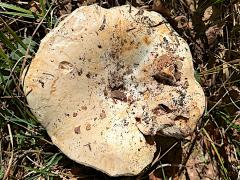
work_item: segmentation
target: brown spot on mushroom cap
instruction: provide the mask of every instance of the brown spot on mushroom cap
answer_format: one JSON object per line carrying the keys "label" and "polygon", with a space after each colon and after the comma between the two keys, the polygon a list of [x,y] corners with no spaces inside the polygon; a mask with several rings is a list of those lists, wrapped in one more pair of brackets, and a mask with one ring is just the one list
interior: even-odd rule
{"label": "brown spot on mushroom cap", "polygon": [[76,117],[78,115],[75,111],[73,114],[73,117]]}
{"label": "brown spot on mushroom cap", "polygon": [[74,132],[77,134],[80,134],[81,132],[80,127],[82,126],[79,126],[74,128]]}
{"label": "brown spot on mushroom cap", "polygon": [[87,124],[86,127],[87,132],[88,131],[91,130],[91,124]]}
{"label": "brown spot on mushroom cap", "polygon": [[115,90],[111,92],[111,96],[112,98],[126,102],[127,102],[127,98],[124,92],[123,92],[119,90]]}
{"label": "brown spot on mushroom cap", "polygon": [[[138,14],[139,10],[131,6],[131,13],[128,5],[109,9],[104,9],[96,5],[91,6],[81,7],[76,10],[65,19],[42,40],[38,51],[30,66],[25,78],[24,89],[30,107],[37,118],[46,129],[52,140],[67,156],[77,162],[100,170],[112,176],[129,175],[138,175],[153,159],[156,148],[154,141],[149,141],[146,135],[153,136],[158,133],[170,136],[181,137],[191,134],[204,109],[205,101],[203,92],[200,86],[195,80],[192,59],[187,43],[167,24],[162,16],[154,12],[144,11]],[[169,109],[158,106],[164,103]]]}
{"label": "brown spot on mushroom cap", "polygon": [[145,44],[149,45],[151,42],[148,37],[149,36],[144,36],[143,41]]}
{"label": "brown spot on mushroom cap", "polygon": [[83,110],[87,110],[87,106],[81,106],[82,111]]}
{"label": "brown spot on mushroom cap", "polygon": [[55,78],[57,79],[53,80],[50,91],[50,94],[53,94],[56,90],[56,83],[59,78]]}
{"label": "brown spot on mushroom cap", "polygon": [[100,114],[100,118],[102,119],[106,118],[106,114],[104,110],[102,110],[102,112]]}

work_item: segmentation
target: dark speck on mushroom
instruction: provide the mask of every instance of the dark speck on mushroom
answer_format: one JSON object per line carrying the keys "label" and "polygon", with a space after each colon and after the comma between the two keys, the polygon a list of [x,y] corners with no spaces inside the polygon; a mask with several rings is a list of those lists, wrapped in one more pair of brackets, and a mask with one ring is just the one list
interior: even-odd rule
{"label": "dark speck on mushroom", "polygon": [[91,78],[91,73],[89,71],[86,75],[87,78]]}
{"label": "dark speck on mushroom", "polygon": [[65,113],[65,116],[69,117],[70,116],[69,113]]}
{"label": "dark speck on mushroom", "polygon": [[37,81],[40,83],[42,88],[44,88],[44,82],[41,80]]}
{"label": "dark speck on mushroom", "polygon": [[111,92],[111,97],[114,99],[120,100],[126,102],[127,102],[127,97],[124,92],[123,92],[119,90],[115,90]]}
{"label": "dark speck on mushroom", "polygon": [[80,134],[81,133],[80,126],[76,127],[74,129],[75,134]]}
{"label": "dark speck on mushroom", "polygon": [[87,106],[81,106],[82,111],[83,110],[87,110]]}
{"label": "dark speck on mushroom", "polygon": [[81,76],[83,72],[83,70],[81,69],[79,70],[78,71],[78,76]]}
{"label": "dark speck on mushroom", "polygon": [[105,29],[106,23],[106,16],[104,15],[102,24],[99,29],[101,31]]}
{"label": "dark speck on mushroom", "polygon": [[139,117],[135,117],[135,119],[137,122],[141,122],[141,118]]}
{"label": "dark speck on mushroom", "polygon": [[102,112],[100,114],[100,118],[102,119],[106,118],[106,114],[104,110],[102,110]]}
{"label": "dark speck on mushroom", "polygon": [[91,124],[88,123],[86,126],[86,130],[88,131],[91,130]]}

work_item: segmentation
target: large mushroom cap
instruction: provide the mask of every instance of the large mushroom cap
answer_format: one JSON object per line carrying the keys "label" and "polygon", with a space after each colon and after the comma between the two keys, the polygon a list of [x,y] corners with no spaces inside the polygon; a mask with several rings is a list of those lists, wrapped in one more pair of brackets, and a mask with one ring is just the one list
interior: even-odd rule
{"label": "large mushroom cap", "polygon": [[40,47],[26,74],[24,84],[24,90],[27,95],[28,103],[36,117],[47,130],[53,142],[70,158],[82,164],[96,168],[112,176],[127,175],[135,175],[139,173],[152,161],[157,145],[148,143],[143,135],[154,135],[158,133],[169,136],[182,137],[189,135],[193,130],[204,109],[204,95],[200,85],[195,81],[191,54],[187,43],[171,28],[163,17],[157,13],[144,11],[128,6],[123,6],[110,9],[104,9],[96,5],[81,7],[75,11],[64,20],[42,40]]}

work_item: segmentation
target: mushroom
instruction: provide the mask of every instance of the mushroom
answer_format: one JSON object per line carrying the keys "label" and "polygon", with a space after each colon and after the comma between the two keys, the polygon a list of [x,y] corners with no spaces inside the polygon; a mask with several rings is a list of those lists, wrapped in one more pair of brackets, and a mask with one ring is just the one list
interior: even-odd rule
{"label": "mushroom", "polygon": [[26,71],[24,79],[24,90],[30,108],[38,120],[46,129],[54,144],[71,159],[81,164],[95,168],[111,176],[130,175],[137,175],[148,165],[152,162],[156,148],[156,143],[148,143],[144,136],[158,134],[180,138],[186,137],[192,133],[197,122],[204,110],[205,100],[202,88],[195,80],[191,53],[187,44],[172,28],[162,16],[155,12],[149,12],[137,9],[128,5],[106,9],[95,5],[79,7],[65,19],[42,40],[37,54]]}

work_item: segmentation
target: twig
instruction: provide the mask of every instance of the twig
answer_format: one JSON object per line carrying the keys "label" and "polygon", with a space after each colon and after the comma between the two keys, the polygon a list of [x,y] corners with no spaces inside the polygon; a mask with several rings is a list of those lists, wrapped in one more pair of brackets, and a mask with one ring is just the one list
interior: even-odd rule
{"label": "twig", "polygon": [[4,175],[3,180],[7,179],[7,178],[9,175],[13,160],[13,153],[14,155],[13,150],[13,138],[11,128],[9,124],[7,124],[10,138],[11,148],[12,148],[11,155],[8,165],[7,169]]}
{"label": "twig", "polygon": [[25,96],[2,96],[4,97],[0,97],[0,99],[8,99],[17,98],[21,98]]}
{"label": "twig", "polygon": [[238,114],[238,116],[237,114],[233,120],[229,125],[224,131],[225,134],[231,126],[237,121],[239,116],[240,116],[240,114]]}

